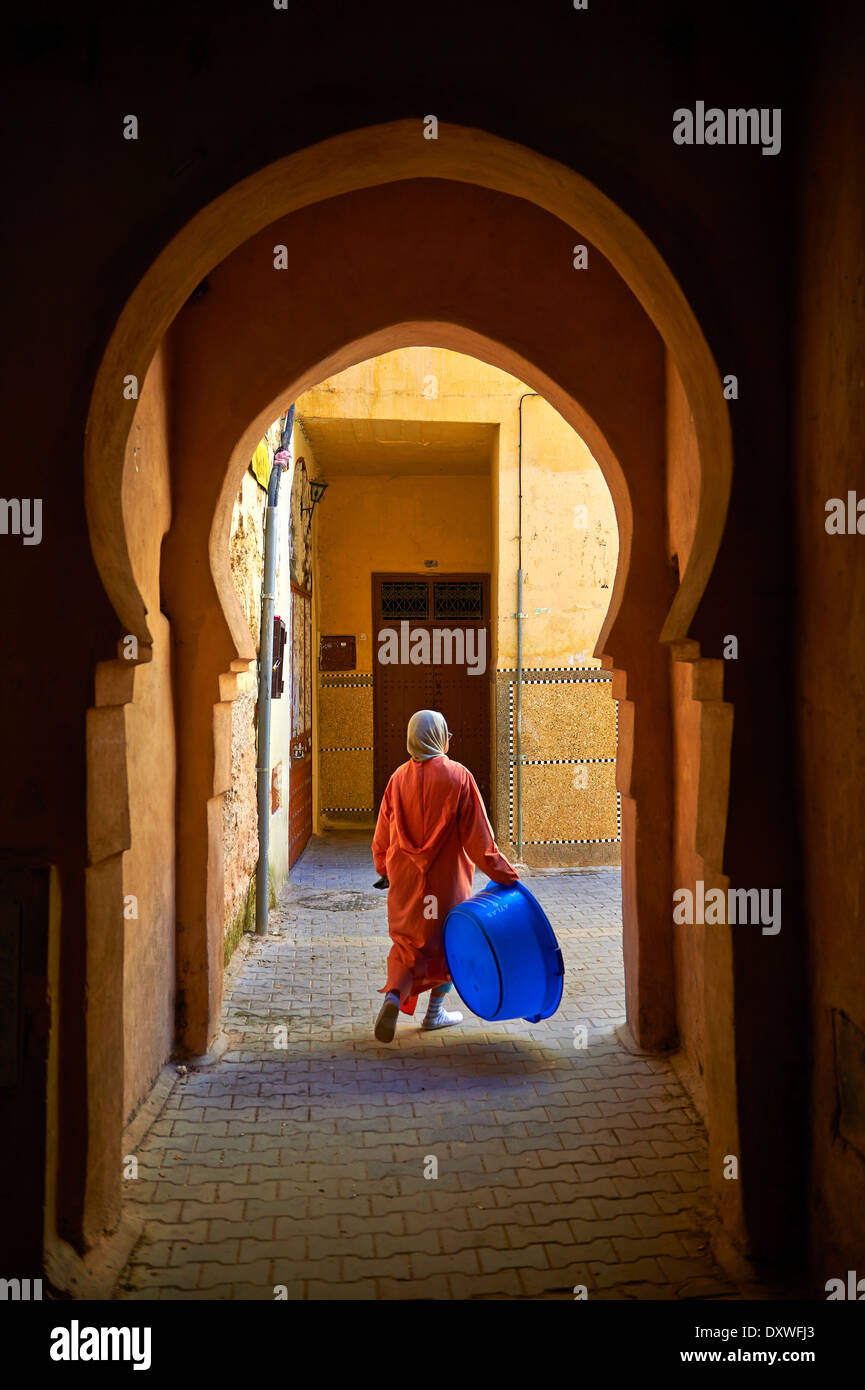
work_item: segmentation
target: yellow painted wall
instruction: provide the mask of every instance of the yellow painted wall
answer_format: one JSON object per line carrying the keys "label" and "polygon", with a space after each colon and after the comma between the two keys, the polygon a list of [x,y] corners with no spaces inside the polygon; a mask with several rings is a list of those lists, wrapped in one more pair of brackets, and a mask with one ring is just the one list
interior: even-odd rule
{"label": "yellow painted wall", "polygon": [[[592,654],[608,608],[618,555],[618,536],[613,505],[603,474],[584,442],[543,398],[533,396],[523,401],[522,484],[522,546],[524,631],[523,636],[524,667],[601,667]],[[499,668],[516,665],[516,622],[509,616],[516,611],[517,532],[519,510],[517,452],[510,420],[501,421],[499,477]]]}
{"label": "yellow painted wall", "polygon": [[373,654],[371,573],[407,571],[423,573],[425,559],[438,559],[437,573],[464,570],[490,572],[492,564],[490,479],[481,477],[372,475],[364,477],[334,477],[318,510],[318,613],[321,633],[357,635],[357,671],[372,672]]}
{"label": "yellow painted wall", "polygon": [[[592,654],[609,602],[618,555],[618,536],[613,505],[603,474],[583,441],[542,397],[530,397],[523,402],[523,561],[525,594],[524,665],[534,667],[601,666]],[[498,669],[516,665],[516,574],[517,570],[519,399],[530,388],[513,377],[474,358],[439,348],[407,348],[363,363],[334,377],[300,397],[296,407],[302,420],[327,419],[483,423],[497,426],[498,444],[492,449],[490,539],[495,614],[493,648]],[[578,506],[586,506],[586,527],[574,527]],[[330,505],[330,490],[321,508],[323,518]],[[350,560],[330,561],[322,548],[321,561],[342,564]],[[376,522],[367,508],[365,518],[373,528]],[[400,447],[390,446],[396,465]],[[322,476],[329,477],[326,462],[321,461]],[[459,536],[453,535],[453,548],[459,552]]]}

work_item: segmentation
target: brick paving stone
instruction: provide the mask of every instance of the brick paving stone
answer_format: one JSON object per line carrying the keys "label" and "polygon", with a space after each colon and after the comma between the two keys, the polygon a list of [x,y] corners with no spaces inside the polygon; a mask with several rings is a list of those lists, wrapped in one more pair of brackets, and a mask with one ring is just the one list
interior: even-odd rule
{"label": "brick paving stone", "polygon": [[[624,1050],[614,1030],[624,1019],[619,872],[615,869],[523,871],[557,932],[566,963],[565,994],[557,1015],[541,1024],[484,1022],[468,1013],[460,1028],[424,1036],[416,1019],[400,1018],[395,1043],[384,1047],[371,1036],[387,950],[386,903],[374,890],[368,835],[348,832],[311,838],[271,916],[271,936],[246,939],[232,967],[224,998],[223,1029],[230,1042],[219,1063],[179,1078],[137,1152],[140,1177],[123,1185],[128,1208],[145,1224],[117,1289],[119,1299],[273,1300],[273,1285],[286,1284],[289,1300],[573,1299],[573,1284],[586,1283],[590,1299],[739,1298],[709,1253],[707,1140],[700,1121],[669,1062]],[[424,1160],[430,1153],[440,1161],[437,1179],[424,1179]],[[338,906],[334,894],[359,894],[362,906]],[[575,1025],[587,1028],[587,1047],[574,1048]],[[278,1024],[288,1026],[288,1047],[274,1046]]]}
{"label": "brick paving stone", "polygon": [[146,1221],[143,1228],[146,1241],[156,1244],[160,1242],[180,1240],[200,1242],[209,1238],[213,1238],[212,1232],[208,1232],[208,1223],[206,1219],[200,1219],[194,1222],[185,1223],[181,1221],[170,1223],[162,1221]]}
{"label": "brick paving stone", "polygon": [[[267,1260],[246,1264],[235,1264],[230,1267],[230,1281],[253,1285],[262,1289],[262,1296],[272,1297],[273,1284],[281,1281],[271,1279],[271,1262]],[[202,1263],[199,1267],[198,1288],[205,1289],[229,1282],[226,1276],[229,1272],[225,1264]]]}
{"label": "brick paving stone", "polygon": [[650,1237],[673,1231],[685,1231],[693,1229],[695,1217],[693,1209],[689,1208],[679,1212],[652,1214],[635,1214],[633,1219],[639,1229],[641,1235]]}
{"label": "brick paving stone", "polygon": [[666,1232],[647,1237],[613,1237],[613,1244],[617,1257],[625,1262],[645,1257],[657,1258],[663,1255],[681,1258],[686,1254],[681,1241],[674,1232]]}
{"label": "brick paving stone", "polygon": [[374,1237],[374,1252],[377,1257],[385,1259],[396,1253],[411,1254],[415,1252],[433,1254],[441,1253],[442,1248],[440,1231],[426,1229],[414,1233],[394,1235],[379,1231]]}
{"label": "brick paving stone", "polygon": [[313,1279],[307,1279],[304,1286],[306,1299],[317,1301],[377,1301],[380,1295],[377,1283],[374,1279],[356,1280],[349,1284],[342,1284]]}
{"label": "brick paving stone", "polygon": [[521,1268],[519,1274],[522,1294],[534,1299],[543,1298],[547,1299],[574,1300],[573,1285],[584,1281],[576,1279],[571,1283],[565,1281],[567,1272],[560,1269],[552,1270],[540,1270]]}
{"label": "brick paving stone", "polygon": [[[642,1233],[635,1217],[625,1214],[610,1218],[606,1218],[603,1223],[603,1230],[605,1238],[612,1239],[619,1237],[633,1237],[638,1238]],[[572,1220],[568,1223],[574,1241],[581,1245],[595,1238],[598,1232],[598,1221]]]}
{"label": "brick paving stone", "polygon": [[483,1249],[478,1252],[483,1273],[497,1272],[502,1269],[531,1267],[541,1269],[549,1267],[549,1254],[553,1247],[546,1247],[537,1242],[518,1249],[501,1250]]}
{"label": "brick paving stone", "polygon": [[377,1278],[377,1295],[379,1299],[396,1301],[409,1300],[440,1300],[449,1298],[450,1294],[448,1277],[443,1274],[414,1279],[397,1280],[385,1277]]}
{"label": "brick paving stone", "polygon": [[521,1293],[518,1270],[501,1270],[492,1275],[476,1275],[468,1276],[455,1274],[448,1277],[449,1296],[454,1299],[462,1300],[483,1299],[505,1299],[519,1297]]}
{"label": "brick paving stone", "polygon": [[649,1257],[630,1262],[603,1263],[590,1263],[588,1284],[590,1296],[593,1288],[605,1288],[624,1287],[631,1283],[647,1282],[656,1284],[660,1286],[669,1285],[671,1281],[665,1279],[659,1262]]}
{"label": "brick paving stone", "polygon": [[[274,1238],[275,1217],[265,1217],[254,1220],[244,1220],[240,1217],[231,1220],[220,1217],[209,1222],[208,1239],[210,1243],[234,1238],[268,1242]],[[184,1227],[180,1227],[181,1233]]]}
{"label": "brick paving stone", "polygon": [[[194,1242],[188,1243],[184,1241],[172,1242],[168,1264],[178,1266],[201,1262],[202,1249],[206,1249],[208,1260],[222,1264],[235,1266],[238,1260],[239,1239],[235,1239],[219,1242]],[[157,1257],[154,1252],[159,1247],[153,1247],[151,1253],[155,1261]]]}

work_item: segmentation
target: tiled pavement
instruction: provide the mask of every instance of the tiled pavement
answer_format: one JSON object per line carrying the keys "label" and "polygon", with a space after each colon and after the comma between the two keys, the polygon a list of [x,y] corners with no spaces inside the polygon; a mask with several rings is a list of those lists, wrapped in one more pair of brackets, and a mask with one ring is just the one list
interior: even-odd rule
{"label": "tiled pavement", "polygon": [[[422,1035],[415,1020],[401,1018],[393,1045],[379,1045],[371,1035],[388,945],[384,896],[374,890],[368,837],[350,833],[312,839],[270,919],[274,936],[248,939],[231,968],[223,1015],[230,1048],[215,1066],[181,1075],[138,1151],[139,1177],[126,1185],[127,1202],[146,1224],[117,1290],[120,1298],[273,1299],[278,1284],[289,1299],[574,1299],[574,1285],[585,1285],[590,1299],[708,1299],[738,1297],[714,1264],[708,1248],[705,1132],[669,1064],[625,1051],[612,1029],[623,1020],[619,872],[613,869],[523,873],[555,927],[565,957],[566,993],[558,1013],[548,1022],[491,1025],[469,1014],[461,1027]],[[424,1177],[430,1155],[438,1161],[438,1176]],[[574,1046],[579,1026],[587,1028],[587,1047]]]}

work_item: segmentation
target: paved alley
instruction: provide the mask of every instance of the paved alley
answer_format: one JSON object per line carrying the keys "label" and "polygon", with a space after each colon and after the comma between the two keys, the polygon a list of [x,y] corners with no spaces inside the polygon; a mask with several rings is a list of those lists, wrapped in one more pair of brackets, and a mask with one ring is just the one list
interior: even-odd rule
{"label": "paved alley", "polygon": [[426,1035],[419,1031],[425,998],[411,1021],[401,1016],[393,1045],[380,1045],[371,1034],[389,945],[384,894],[375,891],[368,835],[348,833],[313,838],[292,872],[266,938],[246,937],[230,967],[222,1019],[229,1047],[213,1066],[180,1074],[138,1151],[139,1176],[124,1185],[128,1209],[143,1219],[143,1234],[120,1281],[119,1298],[273,1299],[278,1285],[289,1299],[571,1299],[582,1284],[591,1299],[712,1299],[738,1296],[712,1260],[705,1231],[708,1194],[705,1133],[670,1065],[626,1051],[613,1030],[624,1020],[619,871],[525,871],[523,876],[548,913],[565,956],[565,996],[557,1014],[546,1022],[490,1025],[468,1013],[462,1026]]}

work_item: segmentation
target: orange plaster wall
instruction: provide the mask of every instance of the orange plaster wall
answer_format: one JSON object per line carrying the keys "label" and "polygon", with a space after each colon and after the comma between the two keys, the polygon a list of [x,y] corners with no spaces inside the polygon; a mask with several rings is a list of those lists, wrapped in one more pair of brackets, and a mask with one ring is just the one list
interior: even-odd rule
{"label": "orange plaster wall", "polygon": [[[700,725],[700,706],[692,698],[693,670],[689,662],[670,661],[674,756],[673,763],[674,791],[673,886],[693,888],[704,869],[694,850],[694,826],[698,812]],[[668,555],[679,576],[685,571],[693,542],[699,487],[699,460],[694,422],[679,374],[668,352],[666,356],[666,426]],[[706,1116],[704,1010],[705,926],[672,924],[677,1024],[682,1051],[681,1068],[700,1112]]]}
{"label": "orange plaster wall", "polygon": [[[702,874],[702,866],[693,849],[694,837],[693,826],[698,810],[699,770],[697,754],[700,744],[700,705],[691,698],[693,668],[684,661],[671,661],[674,764],[673,886],[692,889]],[[706,1119],[704,967],[706,926],[698,924],[676,924],[672,925],[676,998],[676,1016],[682,1054],[681,1067],[695,1104]]]}
{"label": "orange plaster wall", "polygon": [[699,497],[700,464],[694,419],[679,375],[669,353],[666,353],[667,491],[669,553],[671,557],[678,556],[678,574],[683,574],[687,566],[695,534]]}
{"label": "orange plaster wall", "polygon": [[171,522],[168,444],[168,395],[164,349],[159,350],[145,380],[128,442],[123,497],[124,514],[135,519],[128,529],[133,567],[148,609],[148,624],[154,640],[151,659],[135,667],[133,700],[125,707],[131,845],[122,858],[123,899],[137,898],[137,917],[123,917],[123,1040],[125,1053],[123,1115],[127,1120],[146,1096],[162,1064],[172,1049],[174,1026],[174,817],[175,775],[174,720],[171,685],[171,630],[159,606],[160,543]]}

